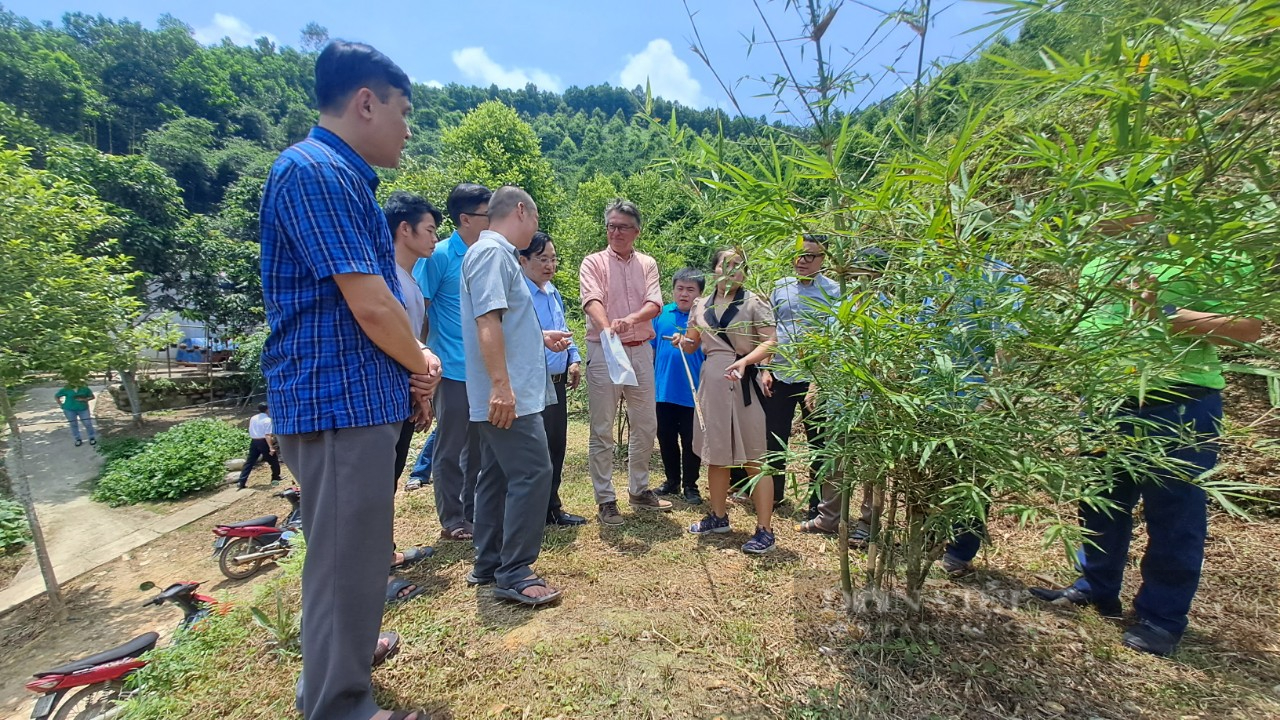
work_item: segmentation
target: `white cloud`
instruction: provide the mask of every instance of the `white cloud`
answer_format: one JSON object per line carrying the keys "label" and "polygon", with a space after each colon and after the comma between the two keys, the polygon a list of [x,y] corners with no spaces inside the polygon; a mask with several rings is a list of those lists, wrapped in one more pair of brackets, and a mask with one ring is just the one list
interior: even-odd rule
{"label": "white cloud", "polygon": [[444,84],[442,82],[433,79],[426,82],[425,85],[432,88],[443,88]]}
{"label": "white cloud", "polygon": [[662,37],[651,41],[643,51],[636,55],[628,55],[626,65],[620,73],[621,87],[628,89],[645,85],[647,80],[653,94],[695,108],[704,108],[712,102],[703,96],[700,83],[692,76],[688,65],[676,55],[670,42]]}
{"label": "white cloud", "polygon": [[274,44],[279,44],[277,38],[270,33],[253,30],[249,24],[236,17],[220,13],[215,13],[211,24],[194,29],[194,39],[201,44],[208,45],[219,43],[223,38],[228,38],[237,45],[250,45],[258,38],[264,36]]}
{"label": "white cloud", "polygon": [[453,51],[451,55],[454,64],[467,78],[483,85],[496,85],[501,88],[519,89],[531,82],[543,90],[558,91],[563,88],[560,78],[537,68],[504,68],[488,56],[483,47],[469,47],[459,50]]}

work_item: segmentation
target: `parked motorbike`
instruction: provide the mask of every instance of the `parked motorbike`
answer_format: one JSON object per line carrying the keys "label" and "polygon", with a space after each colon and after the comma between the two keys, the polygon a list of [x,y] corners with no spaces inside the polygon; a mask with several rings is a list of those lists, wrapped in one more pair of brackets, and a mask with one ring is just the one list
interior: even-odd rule
{"label": "parked motorbike", "polygon": [[229,579],[238,580],[249,577],[258,571],[263,563],[285,557],[291,552],[290,539],[299,531],[301,517],[299,488],[291,487],[273,495],[284,498],[290,502],[292,509],[283,526],[277,527],[278,516],[270,515],[232,524],[221,524],[214,527],[213,533],[216,537],[213,548],[214,553],[218,558],[220,571]]}
{"label": "parked motorbike", "polygon": [[[139,657],[154,648],[159,636],[154,632],[148,632],[112,649],[34,674],[34,679],[25,684],[27,689],[40,695],[32,714],[33,720],[108,720],[119,714],[118,702],[126,697],[124,682],[127,677],[147,663]],[[214,599],[195,592],[200,582],[174,583],[145,603],[143,607],[173,603],[185,612],[179,628],[189,628],[209,613]]]}

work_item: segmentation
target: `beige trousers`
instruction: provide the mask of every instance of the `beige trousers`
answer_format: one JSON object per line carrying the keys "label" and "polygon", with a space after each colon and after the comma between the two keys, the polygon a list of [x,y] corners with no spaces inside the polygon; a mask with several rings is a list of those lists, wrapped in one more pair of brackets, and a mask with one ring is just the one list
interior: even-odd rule
{"label": "beige trousers", "polygon": [[619,399],[625,398],[629,430],[628,461],[628,482],[630,494],[638,494],[649,488],[649,467],[656,435],[654,368],[653,349],[648,342],[625,348],[637,377],[638,386],[620,386],[612,383],[604,357],[604,352],[599,342],[588,342],[587,384],[591,435],[589,441],[589,468],[597,504],[616,500],[613,482],[614,429]]}

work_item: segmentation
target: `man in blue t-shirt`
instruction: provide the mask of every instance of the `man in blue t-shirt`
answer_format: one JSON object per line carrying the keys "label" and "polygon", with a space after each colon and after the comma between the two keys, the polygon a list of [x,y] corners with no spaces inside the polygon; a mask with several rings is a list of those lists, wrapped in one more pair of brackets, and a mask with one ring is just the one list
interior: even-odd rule
{"label": "man in blue t-shirt", "polygon": [[[476,243],[481,232],[489,227],[488,205],[492,193],[482,185],[464,183],[455,187],[447,198],[446,209],[455,227],[454,233],[437,247],[431,256],[418,261],[413,273],[426,301],[428,346],[440,356],[443,376],[435,396],[436,442],[424,446],[423,454],[431,448],[434,493],[442,540],[472,541],[476,482],[481,461],[479,436],[469,422],[460,289],[463,258],[468,248]],[[421,454],[417,465],[425,464]]]}
{"label": "man in blue t-shirt", "polygon": [[700,459],[693,447],[693,432],[696,413],[694,397],[704,356],[701,349],[689,355],[664,340],[677,333],[684,334],[688,325],[690,309],[705,289],[705,279],[696,269],[685,267],[673,276],[673,302],[666,305],[654,322],[656,337],[651,341],[654,348],[657,438],[666,478],[665,483],[656,490],[658,495],[672,495],[682,491],[686,502],[696,505],[702,502],[698,486]]}

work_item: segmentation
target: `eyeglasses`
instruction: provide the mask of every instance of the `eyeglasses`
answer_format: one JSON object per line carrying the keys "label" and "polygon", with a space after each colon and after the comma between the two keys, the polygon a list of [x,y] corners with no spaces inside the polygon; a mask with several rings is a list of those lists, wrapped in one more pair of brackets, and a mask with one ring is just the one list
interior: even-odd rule
{"label": "eyeglasses", "polygon": [[825,257],[825,253],[803,253],[797,256],[797,259],[802,262],[808,263]]}
{"label": "eyeglasses", "polygon": [[559,258],[555,256],[535,256],[533,259],[544,265],[551,265],[559,263]]}
{"label": "eyeglasses", "polygon": [[462,212],[461,211],[460,215],[466,215],[475,217],[479,217],[488,218],[490,214],[486,213]]}
{"label": "eyeglasses", "polygon": [[608,232],[613,232],[622,233],[634,231],[638,229],[637,226],[628,224],[622,224],[610,223],[605,225]]}

